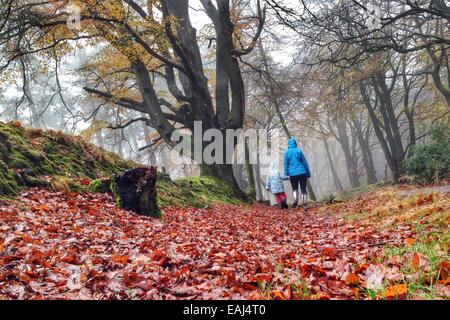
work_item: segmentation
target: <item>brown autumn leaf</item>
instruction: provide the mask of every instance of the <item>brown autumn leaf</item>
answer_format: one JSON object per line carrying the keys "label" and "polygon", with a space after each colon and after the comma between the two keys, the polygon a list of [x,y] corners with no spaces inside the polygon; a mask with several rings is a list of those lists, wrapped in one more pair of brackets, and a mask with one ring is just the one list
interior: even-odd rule
{"label": "brown autumn leaf", "polygon": [[412,260],[412,268],[414,269],[418,269],[420,265],[420,257],[418,253],[414,253]]}
{"label": "brown autumn leaf", "polygon": [[333,248],[327,248],[323,249],[323,250],[321,254],[323,255],[321,256],[333,256],[335,251],[335,249]]}
{"label": "brown autumn leaf", "polygon": [[278,300],[286,300],[286,296],[285,295],[282,291],[278,290],[274,290],[273,292],[272,290],[270,294],[273,299]]}
{"label": "brown autumn leaf", "polygon": [[260,294],[259,290],[253,290],[255,291],[251,291],[248,295],[248,299],[251,300],[262,300],[265,298]]}
{"label": "brown autumn leaf", "polygon": [[397,284],[387,288],[385,292],[385,298],[390,299],[394,298],[395,299],[402,299],[406,297],[407,291],[407,285],[405,284]]}
{"label": "brown autumn leaf", "polygon": [[450,262],[448,261],[443,261],[442,263],[441,261],[439,272],[439,280],[441,284],[446,284],[450,283]]}
{"label": "brown autumn leaf", "polygon": [[155,260],[160,260],[166,257],[166,256],[165,252],[162,251],[158,249],[157,249],[153,252],[152,259]]}
{"label": "brown autumn leaf", "polygon": [[425,257],[418,253],[414,253],[411,262],[411,267],[416,270],[425,266],[426,266],[428,261],[427,260]]}
{"label": "brown autumn leaf", "polygon": [[128,255],[126,255],[114,254],[111,258],[112,261],[118,263],[126,264],[127,263],[129,258]]}
{"label": "brown autumn leaf", "polygon": [[74,255],[66,255],[68,256],[64,256],[60,261],[75,265],[80,265],[82,263],[78,256]]}
{"label": "brown autumn leaf", "polygon": [[253,276],[253,278],[258,282],[263,282],[267,283],[271,281],[272,277],[270,274],[266,273],[260,273]]}
{"label": "brown autumn leaf", "polygon": [[360,279],[359,278],[355,273],[352,273],[348,275],[347,276],[345,280],[345,281],[347,285],[355,286],[359,284]]}
{"label": "brown autumn leaf", "polygon": [[30,209],[34,212],[45,211],[43,212],[48,212],[52,209],[50,207],[44,204],[41,204],[35,207],[33,207]]}

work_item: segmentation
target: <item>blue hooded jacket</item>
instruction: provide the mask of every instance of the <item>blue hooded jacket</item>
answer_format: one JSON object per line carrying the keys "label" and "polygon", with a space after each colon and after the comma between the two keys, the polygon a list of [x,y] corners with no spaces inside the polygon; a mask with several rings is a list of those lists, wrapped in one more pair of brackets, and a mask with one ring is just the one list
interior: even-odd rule
{"label": "blue hooded jacket", "polygon": [[288,148],[285,152],[284,157],[284,172],[286,176],[296,176],[306,174],[309,179],[311,176],[310,170],[308,164],[304,155],[301,149],[297,147],[297,143],[294,138],[290,138],[288,142]]}

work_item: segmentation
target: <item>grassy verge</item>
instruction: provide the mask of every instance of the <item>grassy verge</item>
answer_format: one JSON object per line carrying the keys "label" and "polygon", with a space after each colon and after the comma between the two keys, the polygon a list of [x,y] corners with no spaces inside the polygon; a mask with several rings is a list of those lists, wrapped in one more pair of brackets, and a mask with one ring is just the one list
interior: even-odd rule
{"label": "grassy verge", "polygon": [[[448,263],[450,259],[450,195],[441,193],[419,193],[404,197],[394,186],[376,191],[358,200],[336,205],[335,208],[341,212],[345,212],[344,219],[350,222],[356,221],[372,225],[381,230],[389,230],[400,224],[411,226],[414,235],[401,245],[387,245],[384,249],[384,256],[379,259],[380,264],[398,267],[401,277],[390,284],[399,283],[407,284],[407,298],[414,299],[437,299],[441,296],[438,290],[443,290],[446,283],[443,279],[442,272],[448,272]],[[375,299],[386,294],[385,292],[365,290],[364,294]]]}

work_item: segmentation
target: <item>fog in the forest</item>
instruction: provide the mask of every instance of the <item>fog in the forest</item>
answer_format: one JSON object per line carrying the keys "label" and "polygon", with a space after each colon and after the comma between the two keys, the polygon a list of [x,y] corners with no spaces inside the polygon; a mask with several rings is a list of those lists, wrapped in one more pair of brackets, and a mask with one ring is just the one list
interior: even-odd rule
{"label": "fog in the forest", "polygon": [[[356,24],[343,19],[363,19],[356,14],[345,15],[337,2],[305,1],[312,6],[308,9],[319,14],[343,18],[314,21],[314,15],[295,1],[279,1],[279,7],[274,6],[275,1],[267,1],[265,25],[251,52],[238,58],[245,89],[246,109],[242,127],[281,132],[284,138],[292,134],[304,152],[312,171],[311,185],[318,199],[380,182],[407,178],[401,168],[402,162],[410,156],[411,146],[426,142],[430,129],[443,123],[448,125],[449,96],[448,20],[431,14],[422,16],[421,38],[424,42],[431,33],[432,39],[447,38],[446,42],[436,42],[428,48],[416,48],[395,32],[395,27],[407,34],[414,31],[413,18],[395,21],[391,30],[386,31],[408,50],[394,47],[366,53],[361,43],[335,31],[340,28],[354,28],[358,32]],[[170,158],[170,148],[155,129],[145,121],[132,121],[143,114],[82,90],[87,86],[119,92],[123,97],[125,89],[136,92],[136,84],[132,76],[108,76],[108,63],[115,70],[122,66],[120,61],[112,60],[99,64],[98,57],[114,57],[114,53],[107,52],[108,43],[80,39],[68,42],[66,48],[39,54],[28,54],[14,60],[2,71],[0,79],[0,119],[5,122],[16,120],[35,128],[60,130],[79,135],[98,146],[145,165],[157,165],[160,172],[167,173],[173,178],[200,174],[199,168],[188,159],[181,165],[174,165]],[[216,39],[211,21],[199,1],[191,1],[190,14],[193,26],[197,29],[197,38],[211,95],[215,98],[216,72]],[[268,201],[271,197],[264,187],[266,178],[258,163],[250,166],[236,165],[233,169],[239,186],[245,191],[249,186],[249,174],[254,178],[256,198]],[[172,96],[162,69],[152,68],[151,74],[154,91],[172,105],[183,108]],[[243,17],[257,15],[256,1],[232,1],[238,13]],[[254,36],[256,24],[241,25],[243,38]],[[390,1],[393,14],[398,13],[405,1]],[[367,47],[371,42],[370,33],[364,39]],[[175,82],[181,87],[186,85],[178,77]],[[286,147],[285,141],[278,151],[281,155]],[[294,8],[297,13],[293,15],[289,8]],[[0,46],[6,46],[8,41],[4,40]],[[163,105],[163,110],[172,110]],[[257,146],[248,145],[251,150]]]}

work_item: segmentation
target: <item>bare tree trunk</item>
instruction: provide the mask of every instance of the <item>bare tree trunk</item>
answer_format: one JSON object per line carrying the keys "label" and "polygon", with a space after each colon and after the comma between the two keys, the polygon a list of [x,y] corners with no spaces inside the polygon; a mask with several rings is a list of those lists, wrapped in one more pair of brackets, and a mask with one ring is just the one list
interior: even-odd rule
{"label": "bare tree trunk", "polygon": [[328,142],[325,138],[323,141],[330,167],[336,191],[339,193],[343,192],[343,187],[339,177],[336,171],[329,147]]}
{"label": "bare tree trunk", "polygon": [[353,123],[352,129],[354,132],[354,136],[356,136],[360,147],[364,166],[367,176],[367,180],[369,184],[373,184],[377,182],[376,173],[372,153],[370,149],[369,142],[365,139],[361,123],[359,119],[355,119],[351,122]]}
{"label": "bare tree trunk", "polygon": [[347,126],[345,120],[340,118],[336,118],[336,123],[338,131],[338,141],[340,144],[344,154],[348,174],[350,183],[353,188],[359,188],[360,184],[358,172],[358,166],[357,161],[352,153],[350,146],[350,142],[348,138],[347,131]]}
{"label": "bare tree trunk", "polygon": [[250,164],[250,154],[249,150],[248,141],[249,140],[245,139],[245,158],[246,168],[248,179],[248,186],[246,191],[248,196],[253,199],[257,198],[256,197],[255,179],[254,174],[254,169],[252,164]]}
{"label": "bare tree trunk", "polygon": [[[403,56],[401,61],[402,67],[402,76],[404,92],[403,103],[403,108],[408,122],[409,136],[409,147],[410,147],[416,144],[416,130],[414,120],[414,110],[410,106],[410,101],[414,105],[416,102],[422,89],[418,90],[416,94],[415,99],[410,100],[411,86],[411,82],[408,82],[407,73],[407,65],[406,58],[407,57]],[[426,85],[427,81],[425,81],[424,86]]]}
{"label": "bare tree trunk", "polygon": [[[148,161],[150,165],[155,166],[157,165],[155,151],[148,148],[147,150],[148,157]],[[148,126],[143,122],[142,125],[145,138],[146,145],[148,145],[152,142],[150,138],[150,131]]]}
{"label": "bare tree trunk", "polygon": [[264,190],[261,183],[260,161],[259,151],[256,156],[257,157],[257,161],[256,165],[253,166],[254,170],[255,183],[256,199],[258,200],[262,200],[264,199],[263,190]]}
{"label": "bare tree trunk", "polygon": [[[372,104],[365,87],[361,82],[360,86],[360,90],[363,101],[368,111],[376,135],[382,149],[389,167],[393,173],[395,181],[398,181],[403,171],[403,165],[402,163],[404,154],[402,154],[403,147],[396,142],[390,128],[391,125],[384,107],[382,106],[382,102],[379,103],[383,121],[379,119],[376,110],[375,111],[376,106]],[[399,144],[402,144],[401,139],[400,140]]]}
{"label": "bare tree trunk", "polygon": [[160,153],[161,161],[161,171],[163,174],[167,174],[167,170],[166,168],[168,164],[168,160],[166,158],[166,151],[167,147],[165,148],[163,148]]}
{"label": "bare tree trunk", "polygon": [[[385,129],[386,136],[389,143],[392,162],[391,170],[393,171],[395,181],[398,181],[403,172],[403,160],[405,155],[398,122],[396,115],[395,117],[394,106],[391,96],[392,88],[387,85],[386,74],[380,73],[372,78],[372,84],[378,97],[380,102],[378,106],[383,120],[383,125]],[[393,77],[396,77],[395,73]]]}

